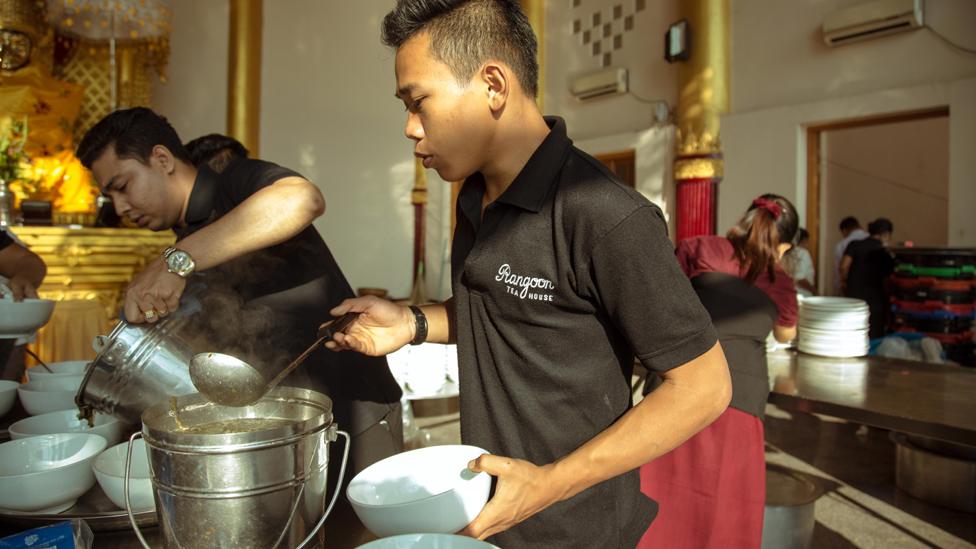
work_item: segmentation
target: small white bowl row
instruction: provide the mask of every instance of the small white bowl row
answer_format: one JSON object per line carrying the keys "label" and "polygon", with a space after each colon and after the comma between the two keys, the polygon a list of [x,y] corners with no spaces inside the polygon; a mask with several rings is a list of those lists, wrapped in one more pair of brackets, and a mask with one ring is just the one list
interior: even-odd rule
{"label": "small white bowl row", "polygon": [[[100,435],[89,433],[59,433],[25,437],[0,444],[0,511],[26,513],[53,514],[62,512],[73,506],[78,498],[92,488],[97,481],[111,501],[120,508],[125,508],[124,491],[125,463],[128,441],[106,449],[108,441]],[[144,441],[138,440],[134,443],[130,480],[130,499],[134,512],[155,508],[149,470],[148,454]]]}

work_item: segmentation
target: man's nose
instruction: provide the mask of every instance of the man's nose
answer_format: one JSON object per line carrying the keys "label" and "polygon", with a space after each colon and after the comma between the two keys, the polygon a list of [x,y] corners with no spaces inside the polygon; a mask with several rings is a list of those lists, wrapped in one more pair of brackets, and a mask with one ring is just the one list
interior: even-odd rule
{"label": "man's nose", "polygon": [[405,129],[405,136],[409,139],[416,141],[422,140],[424,136],[424,130],[418,116],[413,113],[408,113]]}

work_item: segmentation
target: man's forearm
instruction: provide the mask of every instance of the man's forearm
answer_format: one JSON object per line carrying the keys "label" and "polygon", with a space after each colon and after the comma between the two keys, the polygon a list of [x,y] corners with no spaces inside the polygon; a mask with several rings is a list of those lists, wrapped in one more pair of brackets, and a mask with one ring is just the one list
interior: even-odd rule
{"label": "man's forearm", "polygon": [[16,244],[12,244],[0,251],[0,274],[11,279],[20,278],[29,282],[36,288],[41,284],[46,274],[46,266],[42,259],[31,251]]}
{"label": "man's forearm", "polygon": [[672,450],[713,421],[726,409],[731,397],[731,384],[727,365],[721,346],[717,342],[712,349],[680,368],[686,369],[682,376],[671,379],[666,376],[664,383],[607,429],[552,466],[553,482],[562,491],[561,499],[566,499],[598,483],[636,468]]}
{"label": "man's forearm", "polygon": [[324,212],[325,204],[320,192],[307,181],[296,178],[286,178],[260,190],[218,220],[178,242],[177,247],[188,252],[195,261],[197,270],[204,270],[254,251],[266,248],[282,242],[298,234]]}

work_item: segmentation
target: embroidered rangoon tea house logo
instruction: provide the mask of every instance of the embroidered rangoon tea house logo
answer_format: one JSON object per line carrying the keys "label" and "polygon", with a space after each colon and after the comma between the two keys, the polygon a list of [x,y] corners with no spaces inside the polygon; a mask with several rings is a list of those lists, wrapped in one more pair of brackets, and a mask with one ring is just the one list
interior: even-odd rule
{"label": "embroidered rangoon tea house logo", "polygon": [[552,302],[554,297],[549,291],[554,290],[555,286],[553,282],[544,278],[525,276],[513,273],[509,264],[504,264],[499,267],[495,280],[504,283],[508,293],[523,299]]}

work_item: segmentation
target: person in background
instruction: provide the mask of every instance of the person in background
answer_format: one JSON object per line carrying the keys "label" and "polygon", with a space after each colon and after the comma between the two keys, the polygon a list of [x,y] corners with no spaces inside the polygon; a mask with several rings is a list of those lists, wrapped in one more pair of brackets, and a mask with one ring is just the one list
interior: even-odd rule
{"label": "person in background", "polygon": [[841,261],[840,270],[842,289],[845,296],[865,300],[870,308],[870,328],[869,335],[871,339],[883,337],[886,332],[889,305],[886,285],[889,277],[894,271],[894,259],[887,247],[893,232],[893,224],[889,219],[881,217],[870,223],[868,227],[869,237],[862,240],[854,241],[848,244]]}
{"label": "person in background", "polygon": [[[779,342],[788,342],[796,336],[797,300],[793,279],[778,265],[782,256],[792,245],[798,229],[798,217],[794,206],[782,196],[767,193],[754,200],[738,223],[723,236],[704,236],[681,240],[676,251],[677,259],[715,325],[731,371],[733,394],[729,408],[714,422],[673,451],[641,467],[642,491],[660,502],[660,513],[640,544],[639,548],[695,549],[760,548],[765,501],[764,410],[769,388],[765,351],[766,336],[771,332]],[[649,377],[650,397],[660,390],[656,378]]]}
{"label": "person in background", "polygon": [[798,295],[806,297],[816,295],[816,285],[815,271],[811,255],[807,247],[809,240],[809,234],[805,229],[799,228],[796,245],[783,256],[783,268],[793,279],[796,286]]}
{"label": "person in background", "polygon": [[216,173],[222,173],[233,159],[249,158],[249,150],[241,143],[232,137],[215,133],[199,137],[188,142],[184,145],[194,166],[200,166],[204,163]]}
{"label": "person in background", "polygon": [[[410,308],[372,297],[348,300],[331,313],[360,312],[356,321],[328,347],[381,356],[408,344],[458,342],[461,442],[487,450],[468,467],[497,477],[493,497],[462,533],[505,547],[633,548],[656,514],[656,504],[641,493],[637,467],[675,447],[721,414],[730,398],[729,371],[709,318],[676,263],[661,209],[618,181],[602,164],[572,145],[563,119],[542,116],[536,102],[538,87],[537,41],[517,0],[399,0],[383,22],[383,42],[395,49],[396,96],[407,106],[405,133],[426,168],[436,170],[444,181],[465,180],[457,201],[457,220],[451,257],[453,297],[444,304]],[[632,407],[630,385],[635,356],[650,370],[659,372],[667,381],[659,392]]]}
{"label": "person in background", "polygon": [[[37,290],[46,275],[46,265],[40,257],[14,240],[13,236],[4,228],[0,228],[0,280],[3,284],[0,288],[0,299],[12,299],[19,302],[26,298],[38,298]],[[17,338],[2,338],[0,342],[0,368],[2,375],[0,379],[20,381],[24,371],[23,353]]]}
{"label": "person in background", "polygon": [[835,295],[844,295],[841,286],[840,264],[845,251],[847,247],[851,242],[865,239],[870,235],[863,230],[859,221],[855,216],[847,216],[840,222],[839,227],[842,236],[842,240],[835,245],[834,256],[835,260],[834,265],[834,282],[833,286]]}

